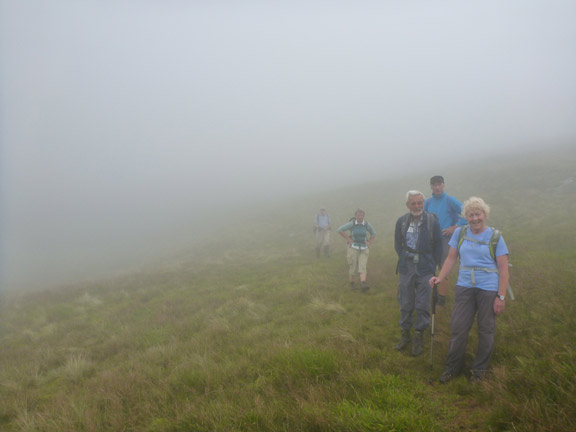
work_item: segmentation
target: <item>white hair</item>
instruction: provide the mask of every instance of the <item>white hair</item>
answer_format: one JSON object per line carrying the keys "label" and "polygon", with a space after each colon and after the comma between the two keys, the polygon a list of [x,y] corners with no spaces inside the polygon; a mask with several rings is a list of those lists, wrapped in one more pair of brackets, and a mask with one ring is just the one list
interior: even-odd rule
{"label": "white hair", "polygon": [[473,210],[479,210],[484,213],[487,218],[490,212],[490,207],[485,202],[482,198],[477,197],[473,196],[468,199],[464,203],[462,207],[462,214],[465,218],[467,213]]}
{"label": "white hair", "polygon": [[424,199],[424,194],[421,192],[417,190],[411,190],[407,192],[406,197],[406,204],[408,204],[410,197],[415,196],[421,195]]}

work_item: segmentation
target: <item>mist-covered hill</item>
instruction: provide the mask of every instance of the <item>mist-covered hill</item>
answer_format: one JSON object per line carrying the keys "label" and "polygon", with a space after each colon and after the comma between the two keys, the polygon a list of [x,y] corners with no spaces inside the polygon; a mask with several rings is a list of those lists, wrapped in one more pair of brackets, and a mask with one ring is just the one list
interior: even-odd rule
{"label": "mist-covered hill", "polygon": [[[418,189],[430,196],[428,181],[432,175],[441,174],[446,178],[446,191],[462,201],[472,195],[482,196],[494,208],[489,222],[509,234],[522,229],[530,230],[532,241],[551,244],[553,239],[569,246],[573,238],[572,219],[576,149],[572,145],[552,146],[544,150],[509,153],[492,157],[480,152],[475,159],[468,158],[461,163],[442,166],[427,166],[425,158],[414,165],[407,163],[404,175],[390,175],[382,171],[381,180],[318,191],[312,185],[309,193],[278,195],[273,198],[257,199],[240,204],[201,205],[194,211],[165,208],[163,213],[176,212],[171,219],[168,214],[156,218],[156,223],[123,221],[127,234],[114,236],[114,231],[98,233],[107,222],[73,228],[69,234],[82,233],[74,240],[64,238],[49,251],[35,246],[27,259],[8,259],[11,253],[20,254],[17,250],[11,251],[4,248],[3,271],[3,289],[38,290],[137,272],[155,271],[157,267],[196,266],[204,260],[228,263],[237,259],[245,261],[265,255],[270,258],[287,254],[308,254],[312,244],[311,225],[313,217],[320,206],[326,206],[335,226],[346,222],[358,207],[366,210],[368,219],[379,233],[374,249],[393,260],[392,233],[395,221],[405,211],[404,198],[407,190]],[[540,227],[549,214],[558,229],[542,240]],[[142,208],[138,213],[146,220],[148,212]],[[341,245],[340,238],[334,236],[334,247]],[[22,244],[22,251],[31,249]]]}
{"label": "mist-covered hill", "polygon": [[[480,153],[477,159],[467,160],[460,164],[440,168],[430,167],[407,168],[406,174],[373,182],[288,198],[278,197],[274,200],[257,203],[245,208],[230,208],[225,212],[212,215],[211,223],[201,226],[194,226],[186,235],[198,231],[210,231],[210,239],[197,250],[185,248],[164,261],[165,265],[197,265],[204,260],[233,264],[235,259],[251,260],[249,250],[257,262],[264,254],[268,260],[281,259],[285,254],[307,256],[312,253],[313,241],[311,230],[314,215],[322,205],[327,208],[335,227],[348,221],[358,207],[366,210],[366,217],[377,231],[377,239],[373,246],[374,251],[394,260],[393,232],[396,219],[406,212],[405,195],[408,190],[417,189],[430,197],[429,178],[439,173],[445,177],[447,193],[456,197],[462,202],[470,196],[480,196],[492,207],[489,224],[502,230],[514,248],[516,236],[523,240],[513,252],[520,253],[534,247],[571,249],[576,243],[576,224],[572,215],[576,207],[576,147],[564,146],[538,152],[514,153],[506,156],[490,157]],[[344,251],[344,242],[333,232],[333,249]],[[549,232],[547,224],[553,224],[555,229]]]}
{"label": "mist-covered hill", "polygon": [[[301,431],[364,430],[431,431],[489,430],[554,431],[574,430],[576,423],[573,407],[576,354],[573,343],[576,312],[575,260],[576,158],[572,148],[506,159],[482,159],[439,171],[435,168],[398,178],[251,206],[207,219],[206,225],[194,226],[212,238],[200,247],[184,249],[140,269],[118,276],[33,292],[8,292],[2,298],[0,337],[0,429],[8,431],[146,430],[150,431],[279,430]],[[497,340],[490,375],[480,386],[470,386],[464,377],[444,386],[427,383],[440,374],[448,346],[451,294],[446,307],[438,309],[434,351],[417,358],[392,350],[399,334],[392,233],[395,219],[405,212],[404,197],[408,189],[426,190],[430,175],[444,174],[447,191],[462,200],[471,195],[481,196],[493,207],[489,223],[502,230],[511,251],[512,283],[517,298],[498,319]],[[348,291],[344,241],[334,235],[331,259],[315,259],[311,229],[313,216],[319,206],[327,206],[335,223],[344,222],[361,206],[378,232],[368,263],[370,290],[366,295]],[[475,335],[472,331],[469,352],[474,349]]]}

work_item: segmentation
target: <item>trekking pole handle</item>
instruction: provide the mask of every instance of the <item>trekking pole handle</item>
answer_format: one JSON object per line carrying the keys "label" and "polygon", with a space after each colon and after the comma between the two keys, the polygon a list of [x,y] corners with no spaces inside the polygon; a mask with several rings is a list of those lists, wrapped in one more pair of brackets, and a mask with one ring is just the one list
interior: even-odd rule
{"label": "trekking pole handle", "polygon": [[432,292],[431,313],[435,315],[436,305],[438,298],[437,284],[434,284],[433,289],[432,287]]}

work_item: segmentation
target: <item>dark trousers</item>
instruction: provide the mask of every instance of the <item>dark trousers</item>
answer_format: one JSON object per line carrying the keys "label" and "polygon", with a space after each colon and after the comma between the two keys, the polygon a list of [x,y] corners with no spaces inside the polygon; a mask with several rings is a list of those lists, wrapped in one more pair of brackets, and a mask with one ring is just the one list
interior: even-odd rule
{"label": "dark trousers", "polygon": [[407,263],[408,271],[404,274],[399,274],[398,295],[398,299],[401,311],[400,324],[401,329],[406,330],[410,330],[413,324],[413,314],[416,309],[416,321],[414,326],[416,331],[424,331],[430,326],[430,299],[431,289],[429,281],[433,274],[421,275],[416,275],[416,267],[414,263],[410,261]]}
{"label": "dark trousers", "polygon": [[494,347],[496,319],[496,315],[494,311],[494,303],[496,292],[473,288],[455,287],[455,303],[451,318],[451,333],[448,357],[446,361],[446,369],[455,374],[460,373],[464,366],[464,362],[469,333],[473,325],[475,316],[477,317],[478,331],[478,345],[475,358],[470,370],[482,373],[487,370]]}

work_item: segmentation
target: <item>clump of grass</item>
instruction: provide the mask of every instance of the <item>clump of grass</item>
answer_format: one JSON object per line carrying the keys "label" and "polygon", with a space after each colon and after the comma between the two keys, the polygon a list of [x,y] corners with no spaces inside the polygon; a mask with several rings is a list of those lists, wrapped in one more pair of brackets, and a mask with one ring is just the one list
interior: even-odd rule
{"label": "clump of grass", "polygon": [[102,300],[101,300],[96,297],[91,295],[87,292],[84,293],[84,294],[77,299],[77,303],[78,303],[85,306],[92,307],[96,307],[102,304]]}
{"label": "clump of grass", "polygon": [[74,355],[68,358],[63,366],[59,372],[65,378],[72,381],[80,381],[85,378],[90,376],[94,372],[95,368],[91,360],[87,358],[82,354],[77,354],[79,355]]}
{"label": "clump of grass", "polygon": [[345,313],[346,311],[342,305],[338,303],[329,301],[325,301],[319,298],[313,298],[310,306],[313,310],[322,313],[327,313],[331,312],[338,313]]}
{"label": "clump of grass", "polygon": [[343,328],[339,328],[333,331],[333,338],[339,341],[341,341],[353,343],[358,343],[357,339],[354,336],[350,330]]}
{"label": "clump of grass", "polygon": [[290,385],[294,383],[311,380],[316,382],[333,378],[337,375],[338,369],[338,363],[335,353],[312,349],[299,349],[295,348],[281,351],[270,361],[268,368],[274,378],[280,383],[284,385]]}

